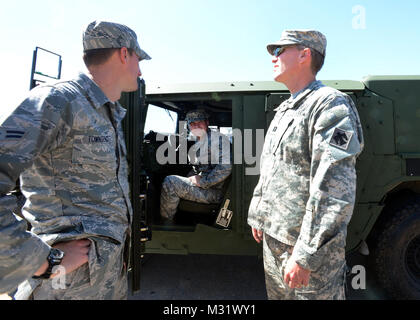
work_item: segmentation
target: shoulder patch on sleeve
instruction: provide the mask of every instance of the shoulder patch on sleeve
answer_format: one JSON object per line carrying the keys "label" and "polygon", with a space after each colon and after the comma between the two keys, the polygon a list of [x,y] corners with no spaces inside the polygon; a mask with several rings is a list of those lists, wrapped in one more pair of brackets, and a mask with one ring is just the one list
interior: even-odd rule
{"label": "shoulder patch on sleeve", "polygon": [[353,132],[346,131],[339,128],[335,128],[333,133],[330,139],[329,144],[335,147],[339,148],[343,150],[347,150],[349,146],[351,139],[353,135]]}

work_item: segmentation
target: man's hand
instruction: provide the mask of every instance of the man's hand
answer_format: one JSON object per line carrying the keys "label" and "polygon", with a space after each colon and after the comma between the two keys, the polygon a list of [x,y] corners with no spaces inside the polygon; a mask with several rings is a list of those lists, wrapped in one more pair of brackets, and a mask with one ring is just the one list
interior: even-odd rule
{"label": "man's hand", "polygon": [[296,288],[301,288],[301,286],[306,286],[309,284],[309,280],[311,271],[303,268],[293,260],[289,259],[289,260],[286,265],[285,270],[284,281],[289,287],[293,289]]}
{"label": "man's hand", "polygon": [[[91,242],[87,239],[80,240],[76,240],[65,242],[58,243],[51,247],[62,250],[65,254],[60,266],[64,267],[64,274],[67,274],[75,270],[84,264],[88,262],[88,255],[90,248]],[[34,275],[38,276],[42,274],[47,270],[48,266],[47,260],[37,271]],[[61,272],[56,274],[51,274],[51,279],[58,275],[62,275]]]}
{"label": "man's hand", "polygon": [[200,184],[201,176],[197,175],[193,175],[195,176],[192,176],[188,178],[192,183],[194,185],[200,187]]}
{"label": "man's hand", "polygon": [[254,228],[252,228],[252,233],[254,238],[257,243],[260,243],[263,239],[263,232],[262,230],[258,230]]}

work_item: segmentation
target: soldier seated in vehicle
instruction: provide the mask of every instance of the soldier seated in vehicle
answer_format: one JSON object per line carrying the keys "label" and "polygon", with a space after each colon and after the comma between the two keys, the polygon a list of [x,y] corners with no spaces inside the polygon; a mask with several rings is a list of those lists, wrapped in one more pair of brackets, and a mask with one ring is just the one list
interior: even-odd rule
{"label": "soldier seated in vehicle", "polygon": [[204,109],[197,109],[187,113],[185,121],[186,121],[190,130],[191,134],[197,138],[197,142],[191,147],[188,153],[189,162],[193,165],[193,170],[185,177],[177,175],[170,175],[165,178],[162,185],[160,201],[160,213],[164,223],[172,221],[177,211],[178,205],[181,199],[207,204],[220,203],[223,198],[222,186],[231,173],[232,167],[231,161],[230,142],[228,137],[218,132],[209,129],[209,116]]}

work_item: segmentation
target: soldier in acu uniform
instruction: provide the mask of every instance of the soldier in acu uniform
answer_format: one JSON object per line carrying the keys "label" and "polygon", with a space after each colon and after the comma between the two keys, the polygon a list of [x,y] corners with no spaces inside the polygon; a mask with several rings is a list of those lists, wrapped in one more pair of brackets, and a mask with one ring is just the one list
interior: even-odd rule
{"label": "soldier in acu uniform", "polygon": [[231,164],[230,141],[226,136],[218,132],[211,131],[208,127],[209,123],[208,118],[208,114],[202,109],[187,112],[186,120],[193,135],[197,137],[198,141],[194,144],[188,154],[189,159],[193,166],[193,170],[185,177],[174,175],[168,176],[164,179],[161,190],[160,209],[161,216],[165,222],[170,222],[175,216],[180,199],[184,199],[201,203],[218,203],[222,201],[223,197],[222,188],[225,180],[231,173],[232,166]]}
{"label": "soldier in acu uniform", "polygon": [[[126,149],[121,124],[126,112],[118,102],[122,91],[136,91],[138,78],[141,74],[138,61],[151,58],[140,48],[134,31],[120,24],[94,20],[83,33],[84,60],[89,72],[80,74],[76,79],[38,87],[32,90],[29,95],[1,125],[0,136],[0,292],[11,292],[20,284],[15,299],[123,299],[127,297],[127,275],[126,266],[132,214],[127,176]],[[26,232],[27,223],[11,213],[15,206],[15,199],[9,194],[19,177],[22,192],[27,199],[22,212],[33,228]],[[54,272],[56,264],[60,268]]]}
{"label": "soldier in acu uniform", "polygon": [[323,65],[326,47],[326,37],[318,31],[306,30],[283,31],[280,41],[266,46],[274,64],[275,80],[286,84],[292,96],[278,107],[267,133],[261,158],[261,174],[250,205],[248,218],[255,240],[263,243],[264,262],[268,299],[345,299],[345,273],[346,269],[345,252],[347,226],[352,214],[355,201],[356,178],[355,163],[363,148],[363,137],[359,116],[354,104],[349,96],[323,84],[315,79],[317,73]]}

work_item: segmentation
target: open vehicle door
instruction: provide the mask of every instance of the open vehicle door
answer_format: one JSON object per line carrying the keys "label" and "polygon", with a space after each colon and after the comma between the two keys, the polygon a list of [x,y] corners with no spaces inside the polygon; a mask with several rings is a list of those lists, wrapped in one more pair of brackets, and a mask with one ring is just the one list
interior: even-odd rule
{"label": "open vehicle door", "polygon": [[145,118],[147,113],[147,106],[145,103],[145,81],[139,78],[138,83],[139,87],[137,91],[129,93],[123,93],[120,102],[123,107],[127,109],[127,113],[124,119],[123,124],[127,149],[127,159],[129,167],[129,179],[131,194],[131,201],[133,208],[133,215],[131,239],[131,252],[129,269],[131,270],[131,286],[132,292],[138,291],[140,286],[141,259],[145,250],[145,242],[151,239],[151,230],[146,211],[147,202],[148,178],[146,173],[142,166],[142,144],[144,133]]}

